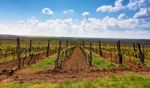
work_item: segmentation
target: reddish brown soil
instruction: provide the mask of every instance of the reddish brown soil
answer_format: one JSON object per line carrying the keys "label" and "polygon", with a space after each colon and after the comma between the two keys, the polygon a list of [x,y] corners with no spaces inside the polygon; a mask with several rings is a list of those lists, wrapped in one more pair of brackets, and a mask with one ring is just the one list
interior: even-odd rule
{"label": "reddish brown soil", "polygon": [[62,70],[68,72],[73,72],[78,73],[76,72],[86,71],[87,72],[92,70],[92,69],[87,62],[87,61],[84,60],[84,56],[80,48],[78,47],[77,47],[69,58],[62,62]]}
{"label": "reddish brown soil", "polygon": [[[14,74],[14,72],[19,69],[17,69],[18,65],[18,60],[17,59],[12,61],[1,63],[0,64],[0,80],[2,80],[5,76],[6,74],[8,76],[12,74],[12,71]],[[38,56],[33,56],[33,59],[31,60],[29,65],[32,64],[36,63],[43,59],[44,57],[42,56],[46,56],[46,52],[39,54],[39,58]],[[30,57],[31,56],[24,58],[21,59],[21,67],[28,67],[28,64]],[[22,65],[23,61],[24,59],[24,66]],[[34,59],[35,57],[35,61],[34,63]]]}
{"label": "reddish brown soil", "polygon": [[13,60],[15,61],[3,62],[5,63],[0,63],[0,72],[5,69],[10,69],[14,67],[17,67],[17,60]]}
{"label": "reddish brown soil", "polygon": [[[124,60],[123,58],[123,63],[126,67],[127,65],[127,70],[138,72],[144,71],[145,72],[150,71],[150,67],[146,65],[142,64],[132,60]],[[116,58],[113,54],[111,57],[111,54],[106,52],[103,52],[103,54],[104,58],[109,60],[113,62],[114,63],[118,64],[117,57]]]}
{"label": "reddish brown soil", "polygon": [[62,67],[61,71],[57,72],[59,73],[53,72],[53,68],[47,71],[43,71],[33,72],[31,70],[23,69],[23,71],[20,71],[15,74],[11,77],[6,78],[1,81],[2,82],[8,82],[10,81],[19,82],[23,83],[22,82],[28,83],[28,82],[32,83],[37,82],[44,82],[46,81],[54,83],[63,82],[66,80],[84,80],[82,79],[87,80],[85,79],[89,80],[93,80],[97,78],[98,77],[102,77],[114,75],[117,73],[118,74],[122,73],[120,72],[113,71],[115,72],[109,71],[99,71],[95,70],[95,68],[94,67],[90,67],[88,63],[84,59],[83,53],[82,52],[80,48],[78,46],[74,51],[70,57],[62,62]]}
{"label": "reddish brown soil", "polygon": [[[79,47],[76,47],[74,51],[69,58],[63,61],[62,63],[62,67],[61,71],[60,71],[56,73],[52,67],[53,66],[50,66],[50,70],[46,71],[33,71],[29,69],[31,68],[25,68],[18,71],[12,76],[3,78],[0,82],[2,83],[9,82],[29,83],[49,82],[56,83],[63,82],[67,80],[69,81],[70,80],[95,80],[96,78],[100,78],[115,75],[122,75],[127,72],[126,71],[118,70],[110,71],[104,70],[106,71],[95,70],[95,68],[94,67],[90,67],[88,63],[83,59],[84,57],[82,52]],[[138,73],[143,74],[149,74],[150,72],[148,71],[149,72],[144,71],[144,72],[141,71]]]}
{"label": "reddish brown soil", "polygon": [[[146,72],[150,71],[150,66],[145,65],[140,63],[136,61],[130,60],[125,60],[125,58],[123,58],[123,65],[124,65],[128,68],[124,68],[124,70],[128,70],[136,72],[142,72],[140,71]],[[104,52],[103,50],[103,58],[104,58],[114,63],[118,64],[118,60],[117,57],[118,59],[117,55],[115,56],[116,55],[109,53],[111,52]],[[98,54],[98,50],[93,48],[92,51]],[[122,70],[121,64],[120,66],[115,69],[117,70]],[[87,49],[89,49],[88,47]]]}

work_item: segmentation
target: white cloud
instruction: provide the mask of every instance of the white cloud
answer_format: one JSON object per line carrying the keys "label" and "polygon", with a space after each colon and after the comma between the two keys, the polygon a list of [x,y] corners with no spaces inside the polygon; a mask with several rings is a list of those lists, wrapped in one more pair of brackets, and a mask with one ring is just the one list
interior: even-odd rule
{"label": "white cloud", "polygon": [[130,0],[128,4],[127,3],[127,8],[134,10],[141,8],[148,8],[150,3],[150,0]]}
{"label": "white cloud", "polygon": [[69,13],[74,13],[75,11],[71,9],[63,11],[64,14]]}
{"label": "white cloud", "polygon": [[[150,0],[130,0],[130,1],[127,5],[126,7],[131,10],[135,10],[136,12],[133,16],[134,19],[140,19],[140,22],[144,23],[144,25],[147,24],[147,21],[149,24],[150,20]],[[142,23],[141,25],[143,25]]]}
{"label": "white cloud", "polygon": [[117,19],[121,20],[129,18],[128,17],[125,13],[121,13],[118,17]]}
{"label": "white cloud", "polygon": [[32,16],[34,17],[28,18],[28,22],[32,24],[38,24],[39,22],[38,18],[37,20],[36,17]]}
{"label": "white cloud", "polygon": [[106,5],[100,6],[96,9],[97,12],[101,12],[99,11],[104,12],[114,12],[118,11],[122,9],[126,9],[125,8],[122,4],[123,0],[116,0],[114,6],[110,5]]}
{"label": "white cloud", "polygon": [[88,20],[88,16],[90,15],[90,12],[83,12],[82,15],[83,16],[87,19],[85,20]]}
{"label": "white cloud", "polygon": [[127,3],[127,8],[134,10],[138,8],[138,1],[132,0],[130,0],[128,4]]}
{"label": "white cloud", "polygon": [[42,13],[48,15],[53,15],[54,13],[51,9],[47,8],[43,8],[45,9],[42,9]]}
{"label": "white cloud", "polygon": [[122,7],[122,4],[123,0],[116,0],[115,2],[115,6],[118,7]]}
{"label": "white cloud", "polygon": [[66,12],[68,11],[63,11],[64,14],[68,13]]}
{"label": "white cloud", "polygon": [[80,21],[79,27],[80,33],[82,30],[82,33],[88,33],[86,32],[92,33],[93,32],[104,31],[104,29],[102,27],[103,25],[100,19],[92,18],[90,18],[87,20],[84,19]]}
{"label": "white cloud", "polygon": [[143,18],[150,17],[150,13],[149,9],[145,8],[140,8],[140,11],[136,13],[135,12],[134,18]]}
{"label": "white cloud", "polygon": [[[144,22],[140,19],[135,19],[131,18],[122,20],[117,19],[113,17],[112,17],[107,16],[102,19],[92,18],[88,18],[88,20],[82,19],[84,20],[79,21],[75,21],[77,20],[71,18],[65,19],[58,19],[42,21],[39,20],[34,17],[32,17],[27,20],[23,20],[18,23],[20,24],[14,24],[16,23],[10,24],[0,24],[0,34],[8,34],[25,35],[29,35],[48,36],[57,36],[61,37],[61,36],[80,37],[100,37],[104,38],[108,37],[113,38],[150,38],[150,25],[149,27],[150,22]],[[148,30],[145,30],[146,29]]]}
{"label": "white cloud", "polygon": [[85,17],[90,15],[90,13],[88,12],[84,12],[83,11],[82,16],[86,16]]}
{"label": "white cloud", "polygon": [[104,12],[109,12],[111,8],[112,9],[113,8],[112,5],[109,5],[105,6],[101,6],[96,9],[97,12],[101,12],[99,11]]}
{"label": "white cloud", "polygon": [[104,5],[100,6],[95,10],[98,12],[114,12],[125,9],[135,10],[139,10],[141,8],[149,8],[150,6],[150,0],[129,0],[129,4],[128,2],[127,5],[124,5],[122,4],[123,0],[115,0],[114,6],[112,5]]}

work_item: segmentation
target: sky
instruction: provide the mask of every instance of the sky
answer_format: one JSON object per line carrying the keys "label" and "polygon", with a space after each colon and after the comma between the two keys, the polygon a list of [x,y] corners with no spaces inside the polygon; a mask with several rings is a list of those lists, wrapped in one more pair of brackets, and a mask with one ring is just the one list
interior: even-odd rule
{"label": "sky", "polygon": [[111,38],[127,38],[146,39],[150,39],[150,0],[0,0],[0,34],[24,35],[31,36],[46,36],[69,37],[78,37]]}

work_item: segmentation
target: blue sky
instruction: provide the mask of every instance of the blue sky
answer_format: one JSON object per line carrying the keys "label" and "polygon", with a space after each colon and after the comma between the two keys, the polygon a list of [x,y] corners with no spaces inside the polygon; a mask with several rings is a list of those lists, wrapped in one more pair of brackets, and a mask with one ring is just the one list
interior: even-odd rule
{"label": "blue sky", "polygon": [[[126,12],[128,16],[130,16],[134,14],[130,11],[121,11],[114,13],[103,13],[97,12],[95,11],[97,7],[101,5],[105,5],[114,4],[114,0],[60,0],[62,1],[58,0],[1,0],[0,3],[0,10],[1,12],[0,17],[1,21],[11,21],[16,21],[22,19],[24,19],[31,16],[34,16],[42,20],[44,20],[48,18],[54,19],[55,18],[60,18],[64,19],[68,17],[68,16],[73,18],[82,19],[83,19],[82,12],[86,11],[90,11],[88,12],[93,13],[89,16],[91,17],[102,18],[106,16],[106,15],[116,17],[122,12]],[[49,8],[55,12],[55,15],[54,15],[50,17],[45,15],[41,13],[41,9],[45,8],[45,7]],[[76,11],[76,13],[65,15],[67,14],[63,14],[63,11],[68,9],[72,9]],[[128,0],[126,0],[122,2],[124,3],[122,4],[127,4],[128,2]]]}
{"label": "blue sky", "polygon": [[[150,38],[149,36],[150,31],[149,27],[150,21],[149,23],[150,13],[150,5],[149,7],[150,1],[148,0],[0,0],[0,34],[5,34],[28,35],[39,35],[44,36],[46,31],[47,32],[46,36],[63,36],[96,37],[101,37],[134,38]],[[129,37],[122,36],[125,32]],[[54,34],[53,35],[54,32],[59,32]],[[100,33],[103,36],[99,36]],[[10,29],[10,28],[14,28],[15,29]],[[50,27],[47,25],[51,25]],[[70,35],[67,34],[70,33]],[[61,27],[56,27],[59,26]],[[142,35],[144,34],[145,36]]]}

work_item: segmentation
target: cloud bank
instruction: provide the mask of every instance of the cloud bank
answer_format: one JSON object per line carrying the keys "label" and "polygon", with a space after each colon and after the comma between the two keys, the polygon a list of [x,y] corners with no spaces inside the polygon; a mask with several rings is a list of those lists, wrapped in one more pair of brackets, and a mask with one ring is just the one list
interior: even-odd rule
{"label": "cloud bank", "polygon": [[[61,19],[57,18],[52,20],[53,19],[48,19],[44,21],[42,19],[42,21],[35,17],[32,17],[25,20],[22,20],[17,23],[0,24],[0,34],[13,34],[18,35],[47,36],[70,37],[88,37],[107,38],[127,38],[150,39],[150,8],[149,4],[150,4],[149,0],[130,0],[130,2],[125,5],[123,5],[123,0],[116,0],[114,4],[115,5],[105,5],[99,6],[96,10],[96,12],[116,12],[124,9],[133,10],[137,12],[131,17],[130,17],[126,14],[122,12],[116,17],[104,16],[106,17],[101,18],[89,17],[90,14],[93,14],[88,11],[83,12],[79,15],[83,16],[83,19],[80,20],[71,18]],[[42,8],[42,13],[49,16],[54,14],[54,12],[49,8],[44,8],[43,10]],[[63,14],[72,13],[76,12],[73,9],[63,10]]]}
{"label": "cloud bank", "polygon": [[[150,24],[149,22],[145,22],[141,19],[136,19],[132,18],[126,19],[126,15],[125,14],[121,14],[116,18],[107,16],[102,19],[92,18],[84,19],[80,21],[70,18],[66,19],[57,19],[51,20],[51,19],[44,21],[39,21],[37,18],[33,17],[29,18],[31,19],[21,21],[17,24],[6,24],[0,25],[0,33],[3,34],[9,34],[26,35],[45,36],[54,36],[63,37],[61,36],[68,37],[66,36],[75,37],[89,37],[114,38],[150,38],[150,33],[149,35],[150,30],[148,28],[146,31],[146,27]],[[138,25],[141,24],[143,25]],[[141,29],[142,28],[144,29]]]}

